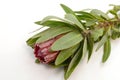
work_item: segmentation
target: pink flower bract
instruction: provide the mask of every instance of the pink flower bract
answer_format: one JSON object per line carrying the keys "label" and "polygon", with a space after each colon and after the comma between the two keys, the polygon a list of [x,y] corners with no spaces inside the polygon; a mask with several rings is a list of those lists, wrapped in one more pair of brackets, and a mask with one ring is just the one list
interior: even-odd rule
{"label": "pink flower bract", "polygon": [[40,62],[48,64],[48,63],[53,62],[56,58],[58,54],[60,51],[50,51],[50,49],[52,45],[55,41],[61,37],[63,36],[61,35],[60,35],[56,37],[41,43],[36,43],[34,49],[34,51],[35,57],[39,59],[40,61]]}

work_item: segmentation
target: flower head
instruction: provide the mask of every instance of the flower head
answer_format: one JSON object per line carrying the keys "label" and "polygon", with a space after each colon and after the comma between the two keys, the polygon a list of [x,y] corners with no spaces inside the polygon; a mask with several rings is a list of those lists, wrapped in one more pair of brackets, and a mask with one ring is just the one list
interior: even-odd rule
{"label": "flower head", "polygon": [[34,49],[34,51],[35,57],[39,59],[40,61],[40,62],[48,64],[47,63],[53,62],[56,58],[60,51],[51,51],[50,49],[53,43],[63,35],[60,35],[56,37],[41,43],[36,43]]}

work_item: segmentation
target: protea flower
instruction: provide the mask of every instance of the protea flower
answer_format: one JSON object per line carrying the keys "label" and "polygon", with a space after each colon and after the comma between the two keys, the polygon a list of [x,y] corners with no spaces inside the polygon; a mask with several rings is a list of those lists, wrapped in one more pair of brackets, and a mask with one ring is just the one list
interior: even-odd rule
{"label": "protea flower", "polygon": [[49,16],[45,17],[42,21],[39,21],[35,22],[36,24],[49,27],[47,29],[33,36],[29,39],[27,40],[27,44],[33,48],[35,56],[40,62],[48,64],[53,64],[56,66],[64,66],[66,70],[65,71],[65,79],[67,79],[71,74],[80,61],[84,54],[88,51],[88,60],[89,60],[92,54],[94,44],[97,42],[99,42],[96,50],[97,50],[102,46],[104,45],[104,52],[102,60],[102,62],[106,62],[110,54],[111,47],[110,42],[110,38],[115,39],[119,37],[120,37],[120,14],[118,14],[118,11],[120,11],[120,6],[113,5],[111,5],[115,7],[113,9],[108,11],[110,13],[114,15],[114,18],[110,18],[107,14],[99,10],[95,9],[93,9],[89,11],[74,11],[72,10],[68,7],[62,4],[61,5],[65,12],[66,12],[65,19],[62,19],[58,17],[54,16]]}
{"label": "protea flower", "polygon": [[56,58],[60,51],[51,51],[50,49],[52,45],[55,41],[61,37],[63,36],[61,35],[60,35],[56,37],[51,39],[44,42],[35,44],[34,51],[35,57],[39,59],[41,61],[39,62],[45,63],[49,63],[53,61],[55,61]]}

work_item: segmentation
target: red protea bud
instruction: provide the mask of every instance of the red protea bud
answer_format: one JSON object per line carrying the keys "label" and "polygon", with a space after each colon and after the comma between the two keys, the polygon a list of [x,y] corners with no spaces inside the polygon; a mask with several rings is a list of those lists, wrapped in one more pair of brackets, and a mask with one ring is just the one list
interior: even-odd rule
{"label": "red protea bud", "polygon": [[50,49],[53,43],[63,35],[60,35],[56,37],[51,39],[44,42],[35,44],[34,51],[35,57],[39,59],[40,61],[40,62],[48,64],[47,63],[53,62],[56,58],[58,54],[60,51],[52,51],[51,53]]}

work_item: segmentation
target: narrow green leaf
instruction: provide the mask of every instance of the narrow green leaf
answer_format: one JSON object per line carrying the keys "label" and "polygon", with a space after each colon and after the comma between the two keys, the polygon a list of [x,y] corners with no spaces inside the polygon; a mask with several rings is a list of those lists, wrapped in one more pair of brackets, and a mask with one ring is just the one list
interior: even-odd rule
{"label": "narrow green leaf", "polygon": [[119,18],[120,20],[120,15],[118,14],[117,14],[120,10],[120,5],[109,4],[111,5],[109,6],[113,6],[113,9],[109,10],[108,12],[115,16],[115,18]]}
{"label": "narrow green leaf", "polygon": [[71,32],[65,35],[59,39],[55,42],[54,43],[51,48],[54,52],[55,51],[66,49],[71,47],[81,42],[83,38],[81,34],[79,32],[73,31],[75,32]]}
{"label": "narrow green leaf", "polygon": [[96,9],[93,9],[91,12],[92,15],[101,16],[108,20],[110,19],[108,16],[108,15],[101,11]]}
{"label": "narrow green leaf", "polygon": [[63,4],[60,4],[62,8],[63,8],[66,13],[75,14],[72,10],[73,9],[71,9],[67,6]]}
{"label": "narrow green leaf", "polygon": [[112,10],[109,10],[109,14],[110,12],[111,14],[116,16],[117,18],[117,14],[116,11]]}
{"label": "narrow green leaf", "polygon": [[86,21],[85,25],[88,26],[90,26],[95,25],[97,20],[95,19],[91,19],[93,20],[86,20]]}
{"label": "narrow green leaf", "polygon": [[40,24],[41,24],[49,20],[56,20],[61,21],[65,21],[65,20],[55,16],[48,16],[46,17],[42,20]]}
{"label": "narrow green leaf", "polygon": [[53,20],[49,20],[41,24],[41,21],[34,22],[37,23],[35,24],[42,25],[44,27],[45,26],[46,28],[46,26],[51,28],[54,27],[61,27],[65,26],[75,29],[77,28],[74,24],[68,21],[67,22],[57,21]]}
{"label": "narrow green leaf", "polygon": [[116,12],[120,11],[120,5],[109,4],[111,5],[109,6],[113,6],[113,10]]}
{"label": "narrow green leaf", "polygon": [[[79,18],[75,15],[74,11],[65,5],[63,4],[61,4],[61,6],[67,14],[66,13],[65,18],[69,20],[70,22],[71,20],[71,24],[73,22],[75,24],[80,28],[83,30],[84,30],[84,27],[78,19]],[[70,14],[70,15],[69,16],[69,14]]]}
{"label": "narrow green leaf", "polygon": [[49,30],[49,31],[41,35],[41,36],[36,42],[36,43],[40,43],[46,41],[59,35],[65,33],[72,31],[74,29],[72,29],[68,27],[62,27],[58,28],[60,27],[56,27],[52,30]]}
{"label": "narrow green leaf", "polygon": [[67,80],[76,67],[79,63],[82,57],[83,53],[82,54],[83,45],[80,46],[80,47],[71,61],[66,72],[64,77],[65,77],[66,80]]}
{"label": "narrow green leaf", "polygon": [[102,60],[103,63],[106,62],[110,55],[111,49],[110,39],[108,39],[104,45],[104,52]]}
{"label": "narrow green leaf", "polygon": [[68,26],[72,26],[69,24],[61,21],[49,20],[43,23],[41,23],[41,21],[34,22],[37,23],[35,24],[46,26],[51,27],[55,27]]}
{"label": "narrow green leaf", "polygon": [[67,63],[63,63],[59,65],[55,65],[52,67],[57,68],[64,67],[68,65]]}
{"label": "narrow green leaf", "polygon": [[93,39],[90,34],[87,38],[88,43],[87,41],[88,45],[88,62],[90,59],[93,51],[94,41]]}
{"label": "narrow green leaf", "polygon": [[[51,65],[53,68],[59,68],[61,67],[64,68],[64,70],[65,70],[65,67],[68,67],[69,64],[71,60],[71,58],[68,59],[62,63],[58,65],[55,65],[55,63],[52,63],[52,65],[51,65],[51,63],[49,65]],[[64,72],[65,72],[65,71]]]}
{"label": "narrow green leaf", "polygon": [[118,12],[119,10],[120,12],[120,5],[114,5],[114,10]]}
{"label": "narrow green leaf", "polygon": [[35,42],[36,44],[36,40],[39,38],[29,38],[26,42],[29,47],[30,45],[33,49]]}
{"label": "narrow green leaf", "polygon": [[41,25],[41,21],[37,21],[33,23],[36,23],[34,24]]}
{"label": "narrow green leaf", "polygon": [[[68,24],[73,25],[73,23],[64,19],[54,16],[48,16],[44,18],[40,23],[40,24],[44,24],[46,22],[50,20],[54,20],[63,22]],[[36,21],[36,23],[37,23],[37,22]]]}
{"label": "narrow green leaf", "polygon": [[111,37],[114,41],[115,39],[120,37],[120,32],[117,32],[113,31]]}
{"label": "narrow green leaf", "polygon": [[71,60],[71,58],[69,58],[62,63],[58,65],[55,65],[55,62],[54,64],[54,68],[63,67],[67,67],[69,64]]}
{"label": "narrow green leaf", "polygon": [[83,20],[87,21],[88,20],[95,20],[85,15],[77,15],[79,21],[80,19],[82,21]]}
{"label": "narrow green leaf", "polygon": [[78,26],[80,29],[85,30],[84,26],[83,26],[79,20],[72,14],[67,14],[66,13],[65,18],[69,20]]}
{"label": "narrow green leaf", "polygon": [[95,16],[94,16],[87,12],[81,11],[75,11],[76,14],[79,14],[80,17],[80,15],[85,17],[88,18],[92,19],[96,19]]}
{"label": "narrow green leaf", "polygon": [[84,57],[85,53],[86,55],[87,49],[87,39],[85,37],[83,47],[83,53],[82,51]]}
{"label": "narrow green leaf", "polygon": [[37,38],[42,36],[40,35],[43,35],[52,31],[54,31],[55,28],[47,28],[47,29],[36,34],[31,37],[32,38]]}
{"label": "narrow green leaf", "polygon": [[110,31],[111,33],[110,28],[110,26],[102,38],[99,42],[98,46],[97,47],[96,51],[106,42],[108,38],[111,34]]}
{"label": "narrow green leaf", "polygon": [[97,47],[96,51],[105,43],[108,38],[108,35],[104,35],[100,41]]}
{"label": "narrow green leaf", "polygon": [[120,24],[113,26],[112,29],[112,33],[111,38],[114,39],[115,39],[120,37]]}
{"label": "narrow green leaf", "polygon": [[67,78],[65,79],[65,77],[68,67],[69,63],[67,66],[64,66],[64,80],[66,80],[67,80]]}
{"label": "narrow green leaf", "polygon": [[89,13],[87,12],[81,11],[77,11],[75,12],[78,17],[78,19],[82,21],[85,20],[86,21],[85,25],[88,26],[90,26],[96,24],[97,19],[95,18],[97,17],[95,17]]}
{"label": "narrow green leaf", "polygon": [[95,42],[100,36],[101,38],[102,34],[103,36],[104,28],[99,28],[101,29],[96,29],[91,32],[91,35],[93,38]]}
{"label": "narrow green leaf", "polygon": [[112,27],[112,30],[116,32],[120,32],[120,28],[118,28]]}
{"label": "narrow green leaf", "polygon": [[76,45],[68,49],[64,50],[61,51],[57,57],[55,61],[55,65],[58,65],[62,63],[66,60],[72,55],[73,55],[76,50],[77,50],[78,46],[79,45]]}

